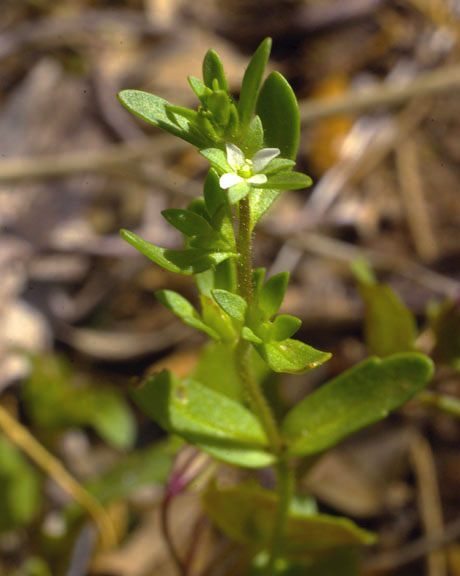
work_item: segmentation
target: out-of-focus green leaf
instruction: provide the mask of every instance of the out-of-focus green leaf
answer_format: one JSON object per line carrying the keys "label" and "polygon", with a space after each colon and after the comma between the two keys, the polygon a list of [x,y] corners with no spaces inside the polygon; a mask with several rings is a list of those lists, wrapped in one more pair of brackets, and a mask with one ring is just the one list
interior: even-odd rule
{"label": "out-of-focus green leaf", "polygon": [[217,252],[200,248],[187,249],[181,250],[170,250],[158,247],[144,240],[132,232],[125,230],[121,230],[121,236],[130,244],[145,256],[160,266],[171,272],[187,275],[193,275],[207,270],[214,267],[228,258],[236,256],[230,252]]}
{"label": "out-of-focus green leaf", "polygon": [[281,373],[302,374],[310,371],[316,368],[330,359],[331,354],[317,350],[295,339],[285,339],[287,340],[266,342],[260,345],[254,345],[257,351],[273,371]]}
{"label": "out-of-focus green leaf", "polygon": [[38,474],[22,455],[20,451],[0,433],[0,532],[12,530],[30,522],[37,513],[40,506],[40,482]]}
{"label": "out-of-focus green leaf", "polygon": [[377,356],[384,357],[396,353],[414,350],[417,331],[415,318],[411,311],[405,306],[389,286],[376,283],[371,271],[365,263],[357,262],[354,266],[354,271],[359,283],[359,289],[365,304],[365,338],[369,351]]}
{"label": "out-of-focus green leaf", "polygon": [[244,322],[247,307],[247,303],[242,297],[236,294],[223,290],[216,289],[211,292],[214,299],[223,310],[232,318],[238,321]]}
{"label": "out-of-focus green leaf", "polygon": [[271,38],[266,38],[261,43],[253,55],[244,74],[238,105],[238,110],[242,132],[244,133],[250,122],[253,115],[258,97],[260,88],[265,70],[270,54],[272,42]]}
{"label": "out-of-focus green leaf", "polygon": [[204,82],[208,88],[213,89],[213,80],[218,80],[219,88],[228,92],[228,85],[221,60],[218,54],[214,50],[210,49],[206,54],[203,61],[203,76]]}
{"label": "out-of-focus green leaf", "polygon": [[435,345],[433,351],[433,357],[437,363],[449,365],[456,370],[460,372],[460,303],[448,301],[438,307],[436,311],[430,310],[430,328],[435,340]]}
{"label": "out-of-focus green leaf", "polygon": [[137,90],[123,90],[118,96],[120,101],[128,110],[150,123],[186,141],[199,148],[206,147],[211,142],[192,128],[188,120],[181,116],[177,116],[175,122],[173,122],[167,112],[166,107],[170,104],[165,100],[152,94]]}
{"label": "out-of-focus green leaf", "polygon": [[133,396],[139,406],[154,420],[167,431],[178,435],[202,450],[223,461],[240,466],[252,468],[264,467],[273,463],[275,458],[265,450],[268,443],[264,432],[257,418],[242,405],[193,380],[181,381],[169,372],[164,371],[156,375],[147,378],[141,385],[133,391]]}
{"label": "out-of-focus green leaf", "polygon": [[308,396],[288,413],[282,425],[282,435],[288,446],[288,452],[292,455],[312,455],[323,451],[333,446],[354,432],[386,417],[388,413],[405,403],[422,389],[432,377],[433,367],[431,360],[422,354],[414,353],[401,353],[383,360],[370,358],[332,380]]}
{"label": "out-of-focus green leaf", "polygon": [[[213,482],[202,495],[205,512],[221,531],[236,541],[248,544],[256,550],[264,550],[270,546],[278,501],[276,494],[262,489],[252,482],[229,488],[220,488]],[[375,535],[358,527],[350,520],[321,514],[305,515],[290,511],[285,527],[285,532],[280,553],[284,558],[307,561],[345,547],[369,545],[375,542]]]}
{"label": "out-of-focus green leaf", "polygon": [[275,147],[280,149],[282,158],[295,159],[299,142],[300,132],[300,116],[297,101],[294,92],[285,78],[278,72],[272,72],[265,81],[262,87],[255,112],[260,116],[264,129],[264,141],[266,147]]}
{"label": "out-of-focus green leaf", "polygon": [[212,167],[208,172],[204,185],[204,196],[206,209],[210,217],[213,217],[221,206],[226,203],[226,194],[219,184],[219,175]]}
{"label": "out-of-focus green leaf", "polygon": [[117,448],[125,450],[134,444],[136,433],[136,424],[134,416],[127,402],[117,390],[91,381],[73,373],[70,367],[63,359],[53,356],[43,355],[32,359],[32,371],[23,386],[24,405],[28,415],[38,427],[54,431],[59,431],[71,426],[91,426],[107,442]]}
{"label": "out-of-focus green leaf", "polygon": [[453,417],[460,419],[460,398],[455,396],[448,395],[430,391],[424,391],[418,395],[418,400],[423,404],[435,408]]}

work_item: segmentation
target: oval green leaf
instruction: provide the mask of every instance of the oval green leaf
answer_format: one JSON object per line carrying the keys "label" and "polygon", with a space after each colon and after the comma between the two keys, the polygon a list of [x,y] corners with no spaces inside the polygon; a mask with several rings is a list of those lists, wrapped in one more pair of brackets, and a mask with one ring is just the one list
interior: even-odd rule
{"label": "oval green leaf", "polygon": [[354,432],[386,417],[388,413],[405,403],[422,389],[431,379],[433,372],[433,365],[430,359],[419,353],[404,353],[395,355],[383,360],[372,358],[368,359],[329,382],[308,396],[288,413],[282,425],[282,436],[288,446],[288,453],[292,455],[312,455],[323,451],[333,446]]}

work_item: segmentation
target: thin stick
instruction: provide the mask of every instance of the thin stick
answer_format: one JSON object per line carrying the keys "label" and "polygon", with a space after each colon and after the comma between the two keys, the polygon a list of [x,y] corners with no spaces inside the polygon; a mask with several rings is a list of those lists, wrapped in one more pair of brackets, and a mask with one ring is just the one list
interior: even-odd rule
{"label": "thin stick", "polygon": [[[422,521],[425,531],[428,536],[435,534],[443,530],[443,522],[440,496],[435,462],[431,448],[427,440],[422,435],[418,434],[414,436],[411,446],[410,455],[417,478],[417,487],[419,507]],[[429,576],[447,576],[447,565],[445,553],[441,550],[435,550],[427,554],[427,572]]]}
{"label": "thin stick", "polygon": [[43,447],[30,433],[27,429],[23,426],[0,405],[0,428],[9,439],[22,450],[72,498],[85,509],[93,519],[99,531],[102,546],[107,549],[112,548],[116,545],[117,539],[116,533],[109,516],[99,501],[79,484],[56,458]]}
{"label": "thin stick", "polygon": [[308,124],[328,117],[345,114],[362,114],[383,107],[392,107],[404,104],[413,98],[448,92],[455,90],[460,90],[460,66],[448,66],[429,72],[421,74],[408,84],[403,86],[383,83],[364,92],[357,92],[351,91],[341,97],[324,100],[308,100],[300,105],[301,122]]}

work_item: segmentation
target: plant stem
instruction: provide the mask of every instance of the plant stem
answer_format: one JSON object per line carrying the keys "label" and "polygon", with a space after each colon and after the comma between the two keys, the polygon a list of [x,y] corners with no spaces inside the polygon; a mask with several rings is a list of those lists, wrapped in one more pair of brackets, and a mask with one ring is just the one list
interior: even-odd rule
{"label": "plant stem", "polygon": [[281,552],[286,522],[288,516],[290,503],[293,490],[293,476],[292,471],[285,459],[280,459],[276,467],[278,485],[277,487],[279,500],[275,518],[274,527],[270,551],[270,557],[268,562],[266,574],[270,576],[275,573],[275,563]]}
{"label": "plant stem", "polygon": [[238,264],[238,286],[240,295],[244,298],[250,308],[253,300],[252,265],[252,238],[250,216],[249,194],[239,202],[239,214],[237,246],[239,255]]}
{"label": "plant stem", "polygon": [[[236,365],[251,408],[258,418],[264,429],[270,444],[271,450],[277,454],[281,449],[281,442],[275,419],[259,385],[251,371],[250,364],[251,344],[241,338],[235,350]],[[250,315],[254,297],[252,275],[252,240],[249,195],[239,201],[239,212],[237,246],[239,255],[238,264],[238,287],[241,297],[245,299],[248,305],[248,310]]]}

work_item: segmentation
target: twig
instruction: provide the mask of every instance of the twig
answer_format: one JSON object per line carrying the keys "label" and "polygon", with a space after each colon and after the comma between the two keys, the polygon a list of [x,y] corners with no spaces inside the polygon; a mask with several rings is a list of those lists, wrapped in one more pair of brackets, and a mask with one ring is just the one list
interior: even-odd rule
{"label": "twig", "polygon": [[103,547],[110,548],[115,547],[117,540],[116,533],[109,516],[99,501],[82,487],[70,474],[59,461],[50,453],[32,436],[28,430],[24,427],[0,405],[0,428],[9,439],[22,450],[72,498],[85,509],[93,519],[98,529]]}
{"label": "twig", "polygon": [[[443,522],[441,505],[441,501],[437,479],[436,467],[431,447],[426,439],[421,434],[415,434],[411,446],[410,455],[417,478],[417,486],[419,507],[422,521],[427,537],[443,531]],[[447,566],[445,553],[441,550],[434,550],[427,555],[427,572],[429,576],[447,576]]]}
{"label": "twig", "polygon": [[375,110],[382,107],[392,107],[401,105],[413,99],[455,90],[460,90],[460,66],[448,66],[439,69],[421,74],[408,84],[404,85],[398,85],[382,83],[377,87],[361,92],[351,91],[340,97],[324,100],[311,100],[301,103],[300,108],[301,120],[305,125],[328,117],[345,114],[361,114]]}
{"label": "twig", "polygon": [[435,260],[438,254],[437,244],[431,224],[426,201],[424,194],[423,185],[420,175],[419,165],[416,145],[412,139],[407,139],[396,147],[396,161],[400,185],[401,194],[409,228],[412,236],[415,248],[422,261],[429,262]]}
{"label": "twig", "polygon": [[460,537],[460,518],[459,518],[445,526],[445,530],[428,537],[421,538],[396,551],[385,552],[365,560],[363,563],[366,573],[383,572],[390,572],[420,559],[426,556],[429,552],[443,548],[449,545]]}

